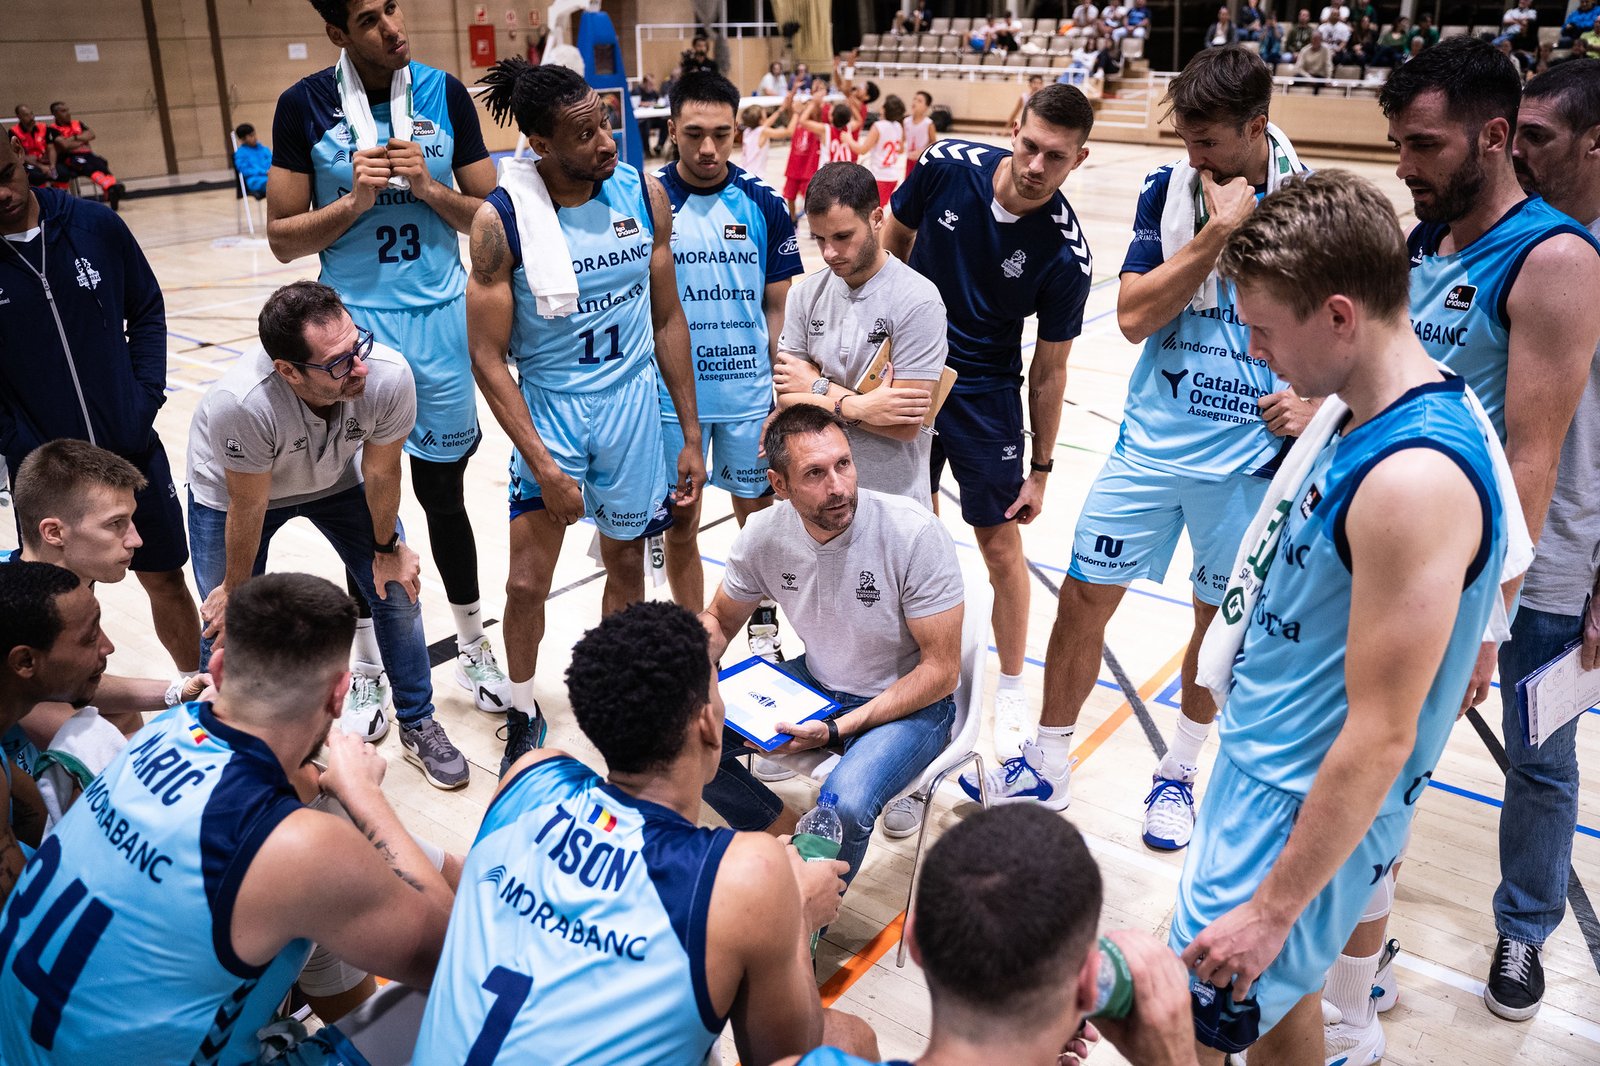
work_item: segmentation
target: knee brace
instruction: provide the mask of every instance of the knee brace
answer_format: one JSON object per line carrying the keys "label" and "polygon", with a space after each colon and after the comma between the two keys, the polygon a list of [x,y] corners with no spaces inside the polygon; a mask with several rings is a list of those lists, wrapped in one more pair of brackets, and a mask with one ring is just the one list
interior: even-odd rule
{"label": "knee brace", "polygon": [[1386,918],[1391,911],[1395,894],[1395,882],[1392,869],[1385,873],[1374,887],[1361,918],[1362,924]]}
{"label": "knee brace", "polygon": [[310,997],[327,998],[342,994],[359,986],[368,976],[367,972],[349,965],[319,944],[315,946],[296,982],[303,993]]}

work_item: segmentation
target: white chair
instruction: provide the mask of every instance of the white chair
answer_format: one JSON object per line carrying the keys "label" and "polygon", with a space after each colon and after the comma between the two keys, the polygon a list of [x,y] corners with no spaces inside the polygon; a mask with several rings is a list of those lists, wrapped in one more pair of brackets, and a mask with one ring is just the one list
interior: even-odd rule
{"label": "white chair", "polygon": [[[233,165],[238,187],[240,208],[243,214],[245,224],[250,234],[254,237],[256,230],[252,205],[254,198],[247,189],[243,175],[238,171],[237,166]],[[235,159],[239,142],[235,132],[229,131],[231,153],[230,164]],[[263,214],[262,227],[266,226],[265,207],[263,202],[262,210]]]}
{"label": "white chair", "polygon": [[[924,813],[915,848],[912,872],[907,891],[906,908],[910,907],[918,878],[931,811],[931,801],[941,784],[952,774],[972,763],[983,794],[983,806],[988,807],[987,787],[981,755],[976,750],[983,717],[985,666],[989,644],[993,595],[987,572],[974,553],[962,554],[962,574],[965,593],[959,676],[954,696],[956,712],[948,745],[925,767],[918,780],[889,802],[912,796],[924,804]],[[784,756],[766,756],[770,759],[822,785],[840,758],[837,753],[815,750]],[[896,965],[904,966],[908,947],[902,938]]]}

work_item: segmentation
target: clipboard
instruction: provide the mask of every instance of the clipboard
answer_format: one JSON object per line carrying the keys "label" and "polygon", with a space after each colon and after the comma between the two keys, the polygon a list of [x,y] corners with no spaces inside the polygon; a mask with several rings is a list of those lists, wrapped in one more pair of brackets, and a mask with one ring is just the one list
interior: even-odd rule
{"label": "clipboard", "polygon": [[725,707],[727,726],[767,753],[791,740],[789,735],[777,731],[776,725],[781,722],[796,724],[826,718],[839,709],[839,705],[827,696],[791,676],[760,656],[753,656],[718,673],[719,688]]}
{"label": "clipboard", "polygon": [[[859,394],[871,392],[883,384],[885,368],[892,362],[892,338],[886,337],[853,390]],[[931,429],[938,414],[949,395],[959,375],[956,370],[947,365],[941,369],[940,377],[930,392],[930,405],[922,423],[925,428]]]}

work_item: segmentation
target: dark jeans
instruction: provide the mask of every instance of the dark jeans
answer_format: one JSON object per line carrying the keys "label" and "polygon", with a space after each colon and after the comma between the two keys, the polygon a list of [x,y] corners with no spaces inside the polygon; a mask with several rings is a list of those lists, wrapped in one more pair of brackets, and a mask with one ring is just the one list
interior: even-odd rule
{"label": "dark jeans", "polygon": [[[953,697],[947,696],[926,707],[843,740],[843,754],[823,786],[837,795],[844,835],[839,858],[850,865],[844,880],[851,881],[859,868],[878,817],[884,807],[917,778],[949,742],[956,711]],[[739,734],[725,726],[722,762],[715,778],[704,788],[703,799],[736,830],[763,831],[783,812],[783,801],[749,772],[741,756],[756,754]],[[779,665],[783,671],[832,698],[846,711],[868,703],[868,697],[825,689],[808,671],[803,655]]]}

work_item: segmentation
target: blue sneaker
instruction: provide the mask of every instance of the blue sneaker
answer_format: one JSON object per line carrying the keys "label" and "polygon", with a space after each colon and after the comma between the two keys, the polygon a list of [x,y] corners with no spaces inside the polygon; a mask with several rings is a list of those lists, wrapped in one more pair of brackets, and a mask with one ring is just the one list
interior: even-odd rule
{"label": "blue sneaker", "polygon": [[1159,773],[1153,776],[1153,788],[1147,796],[1142,839],[1146,846],[1155,850],[1170,851],[1182,850],[1190,842],[1196,818],[1192,788],[1193,778],[1188,779],[1163,777]]}
{"label": "blue sneaker", "polygon": [[543,745],[547,732],[547,723],[536,701],[532,716],[514,707],[507,710],[505,723],[497,732],[497,738],[505,740],[506,746],[500,767],[499,776],[503,778],[511,766],[526,753]]}
{"label": "blue sneaker", "polygon": [[[1042,751],[1034,741],[1023,741],[1020,755],[1004,761],[1000,767],[987,773],[986,782],[990,805],[1013,802],[1036,802],[1049,809],[1059,811],[1067,808],[1070,801],[1070,765],[1058,777],[1047,775],[1040,769],[1043,763]],[[973,801],[982,802],[980,785],[970,769],[961,775],[959,782],[962,789]]]}

